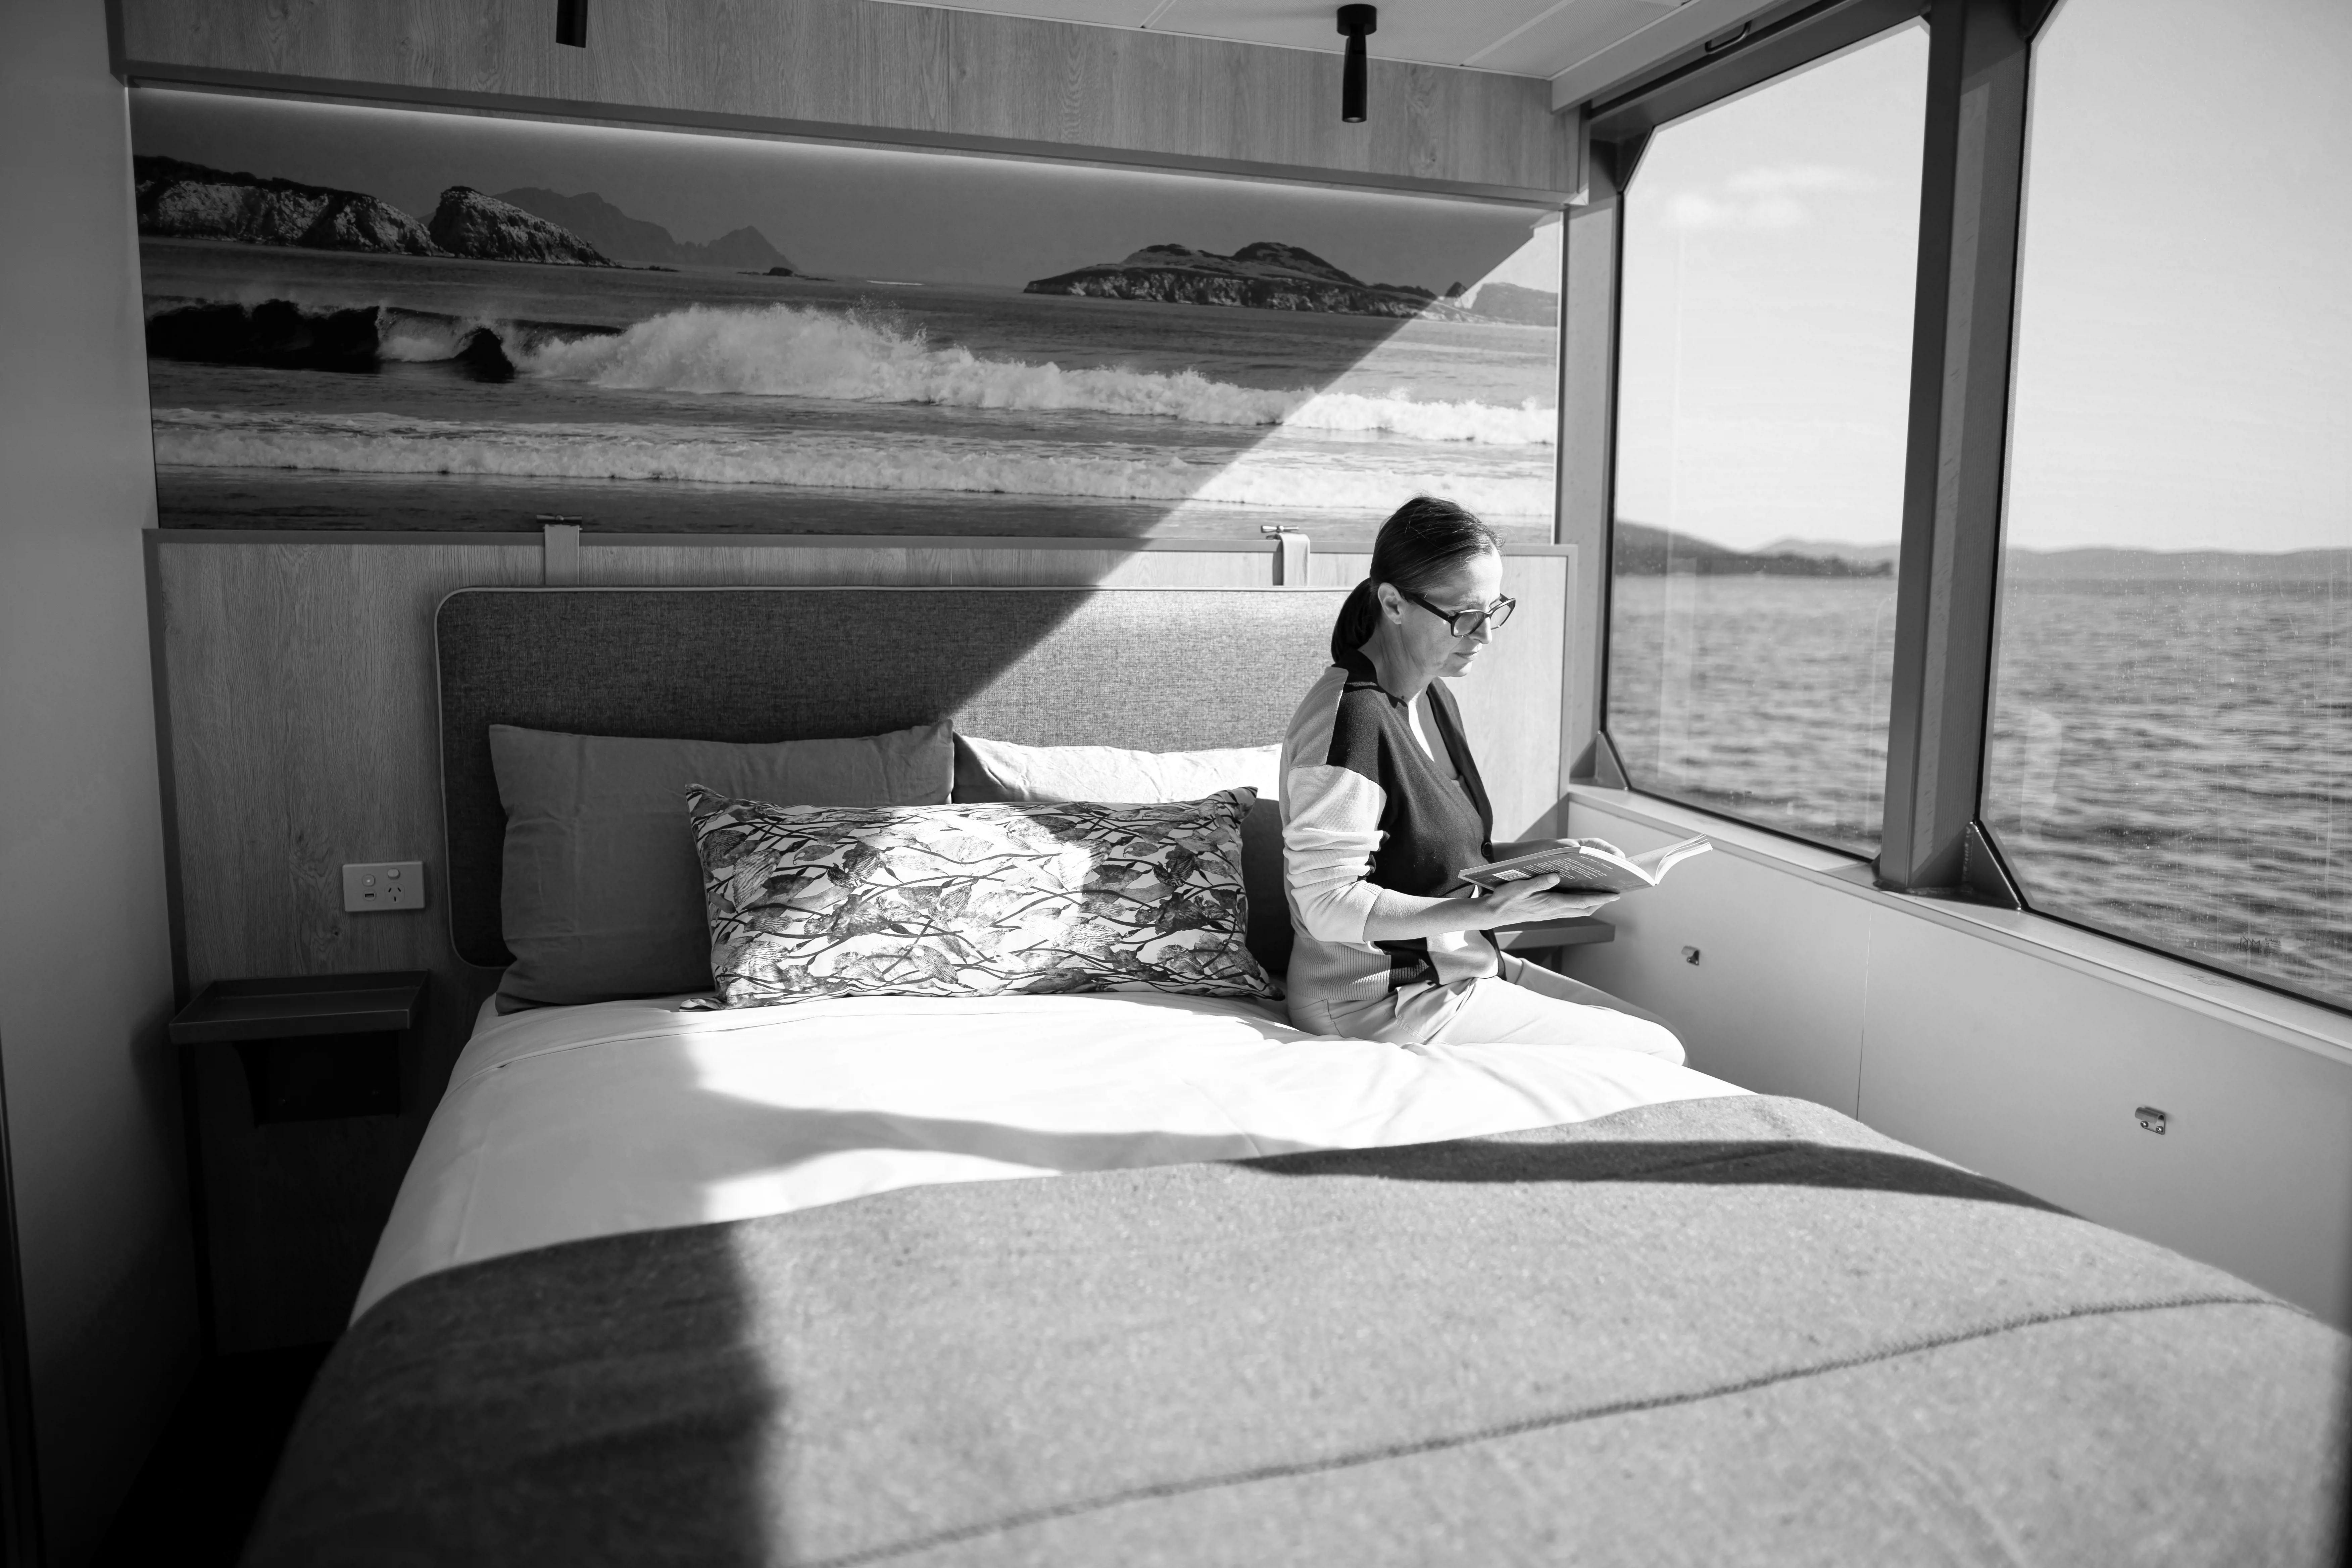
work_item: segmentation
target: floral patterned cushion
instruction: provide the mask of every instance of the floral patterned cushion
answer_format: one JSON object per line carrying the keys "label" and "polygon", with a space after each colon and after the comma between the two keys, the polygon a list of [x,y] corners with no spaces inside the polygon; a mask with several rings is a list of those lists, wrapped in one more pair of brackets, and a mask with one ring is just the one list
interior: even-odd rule
{"label": "floral patterned cushion", "polygon": [[1260,998],[1279,994],[1245,945],[1246,904],[1240,870],[1240,825],[1255,797],[1250,789],[1227,790],[1197,801],[1146,804],[1045,802],[903,807],[795,806],[728,798],[696,784],[688,798],[702,863],[718,991],[727,1007],[753,1006],[847,994],[982,995],[1128,989]]}

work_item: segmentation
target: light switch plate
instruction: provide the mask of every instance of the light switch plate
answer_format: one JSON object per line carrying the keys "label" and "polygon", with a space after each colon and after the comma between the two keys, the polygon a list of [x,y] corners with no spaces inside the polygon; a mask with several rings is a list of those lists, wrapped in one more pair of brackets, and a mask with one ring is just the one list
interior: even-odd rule
{"label": "light switch plate", "polygon": [[423,909],[425,903],[425,887],[422,861],[376,863],[347,864],[341,868],[344,911],[349,912],[372,912]]}

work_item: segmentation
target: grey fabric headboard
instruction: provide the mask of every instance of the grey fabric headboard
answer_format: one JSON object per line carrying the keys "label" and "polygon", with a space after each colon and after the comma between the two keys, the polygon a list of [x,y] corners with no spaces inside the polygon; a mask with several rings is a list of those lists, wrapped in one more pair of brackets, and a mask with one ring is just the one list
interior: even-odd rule
{"label": "grey fabric headboard", "polygon": [[457,952],[477,965],[509,963],[499,916],[504,822],[487,733],[492,722],[570,732],[753,742],[866,734],[950,719],[961,731],[1028,744],[1100,744],[1164,751],[1278,742],[1305,689],[1328,663],[1328,633],[1345,588],[1121,589],[861,587],[705,589],[544,588],[458,590],[441,602],[436,617],[448,910]]}

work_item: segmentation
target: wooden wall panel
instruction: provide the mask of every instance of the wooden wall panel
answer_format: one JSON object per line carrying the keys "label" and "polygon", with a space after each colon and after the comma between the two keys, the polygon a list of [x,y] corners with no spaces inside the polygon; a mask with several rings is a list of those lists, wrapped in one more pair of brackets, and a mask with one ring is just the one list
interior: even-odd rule
{"label": "wooden wall panel", "polygon": [[217,1348],[236,1351],[319,1341],[339,1333],[405,1165],[495,975],[456,960],[438,898],[419,912],[352,917],[341,911],[340,866],[356,860],[425,858],[429,889],[438,889],[441,839],[430,609],[447,590],[468,584],[537,583],[541,570],[538,546],[441,542],[384,546],[262,543],[186,548],[153,532],[177,868],[174,929],[192,991],[215,979],[407,969],[433,972],[425,1016],[403,1045],[404,1117],[253,1126],[237,1063],[226,1047],[204,1051],[192,1065],[206,1125],[205,1224],[225,1267],[215,1280]]}
{"label": "wooden wall panel", "polygon": [[1380,112],[1359,126],[1339,121],[1339,55],[864,0],[685,0],[594,6],[585,51],[554,44],[552,0],[119,0],[124,73],[136,80],[223,85],[651,123],[1029,153],[1556,202],[1583,185],[1578,117],[1554,115],[1545,80],[1374,59],[1370,89]]}
{"label": "wooden wall panel", "polygon": [[157,535],[187,973],[192,987],[220,977],[433,967],[448,945],[437,902],[416,913],[349,917],[341,912],[340,866],[347,861],[406,858],[440,838],[433,658],[429,637],[430,608],[448,591],[467,584],[538,583],[541,551],[529,545],[180,545]]}

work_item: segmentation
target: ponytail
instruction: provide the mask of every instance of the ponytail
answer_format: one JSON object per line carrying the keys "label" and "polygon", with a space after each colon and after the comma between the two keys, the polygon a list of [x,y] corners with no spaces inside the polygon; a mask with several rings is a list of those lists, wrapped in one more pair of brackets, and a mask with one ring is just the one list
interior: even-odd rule
{"label": "ponytail", "polygon": [[1336,618],[1331,639],[1332,662],[1343,663],[1363,647],[1377,629],[1381,616],[1375,584],[1389,582],[1407,592],[1426,595],[1467,561],[1487,552],[1500,552],[1499,540],[1491,528],[1455,502],[1423,495],[1406,502],[1382,524],[1372,552],[1369,575],[1353,588]]}
{"label": "ponytail", "polygon": [[1373,579],[1367,577],[1359,583],[1345,600],[1335,622],[1330,644],[1332,662],[1342,663],[1362,647],[1377,628],[1380,616]]}

